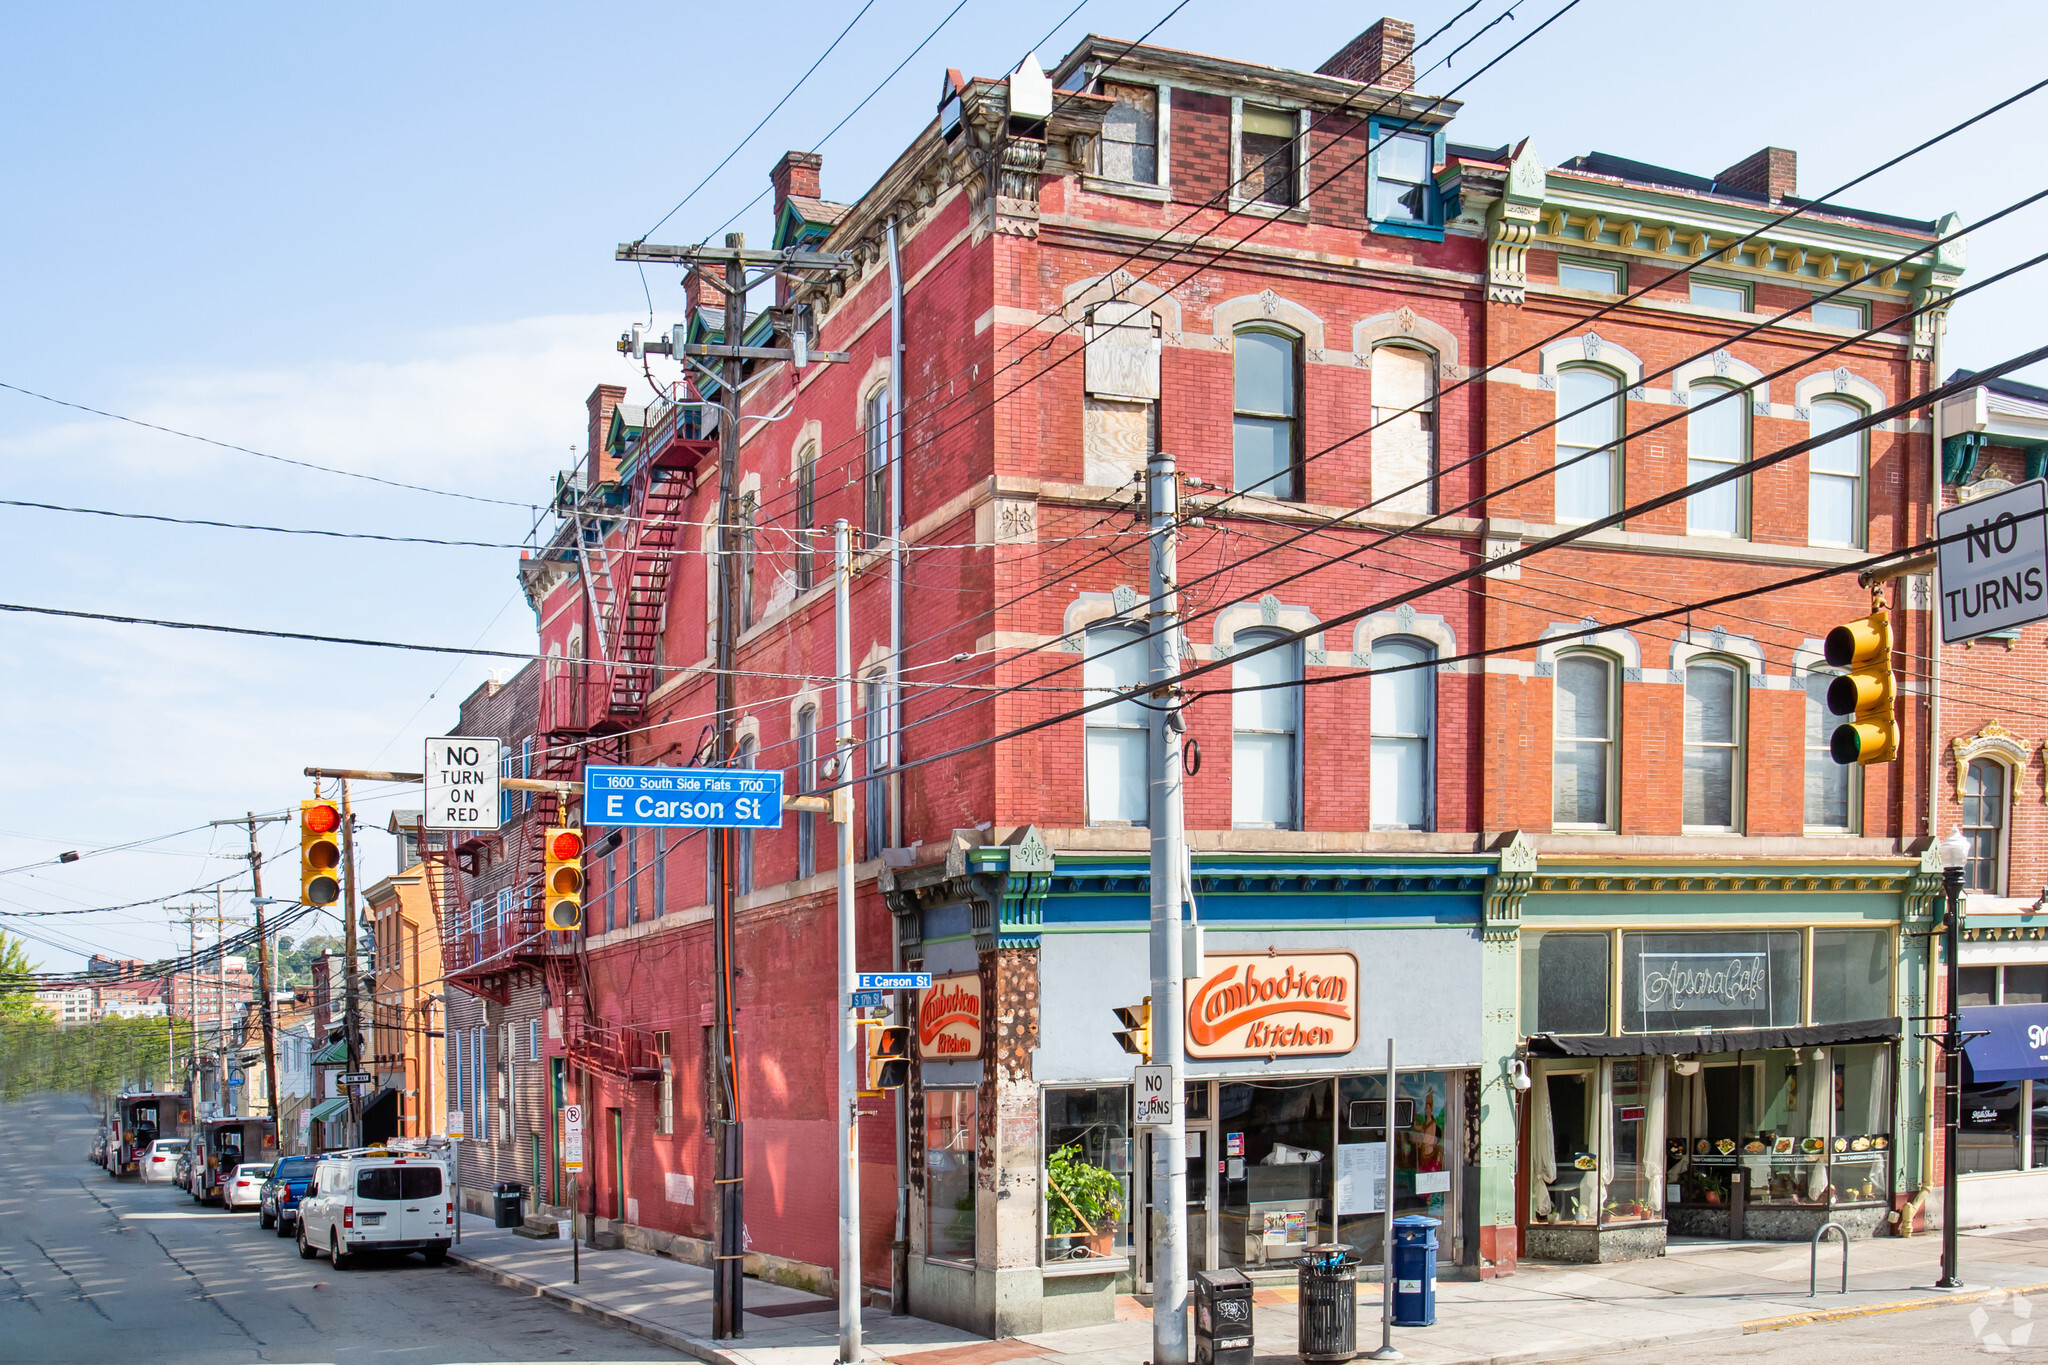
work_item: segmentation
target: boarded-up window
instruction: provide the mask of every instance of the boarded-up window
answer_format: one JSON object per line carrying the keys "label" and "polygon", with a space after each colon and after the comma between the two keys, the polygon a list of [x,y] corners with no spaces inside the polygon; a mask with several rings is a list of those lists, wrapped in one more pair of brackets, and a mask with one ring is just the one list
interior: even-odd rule
{"label": "boarded-up window", "polygon": [[1104,83],[1101,92],[1116,101],[1104,118],[1098,145],[1098,171],[1104,178],[1132,183],[1158,184],[1157,148],[1158,96],[1157,87]]}
{"label": "boarded-up window", "polygon": [[1436,437],[1436,379],[1434,358],[1425,351],[1406,346],[1391,345],[1378,347],[1372,355],[1372,499],[1379,510],[1426,514],[1433,510],[1432,487]]}
{"label": "boarded-up window", "polygon": [[1118,301],[1099,304],[1091,310],[1085,336],[1084,382],[1087,393],[1099,397],[1156,400],[1160,392],[1160,351],[1159,328],[1156,316],[1141,304]]}
{"label": "boarded-up window", "polygon": [[1128,484],[1135,475],[1145,469],[1156,442],[1155,403],[1101,399],[1090,396],[1084,400],[1084,480],[1091,485],[1119,486]]}

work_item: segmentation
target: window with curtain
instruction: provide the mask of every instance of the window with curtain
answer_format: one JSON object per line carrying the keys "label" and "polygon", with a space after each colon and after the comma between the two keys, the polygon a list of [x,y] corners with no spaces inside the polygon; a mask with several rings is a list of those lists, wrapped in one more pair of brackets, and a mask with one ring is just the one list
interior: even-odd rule
{"label": "window with curtain", "polygon": [[1556,661],[1553,709],[1553,825],[1562,828],[1608,829],[1614,827],[1610,794],[1615,775],[1615,695],[1613,662],[1602,654],[1580,653],[1564,655]]}
{"label": "window with curtain", "polygon": [[886,841],[886,779],[876,775],[885,764],[884,736],[887,728],[887,688],[884,674],[878,670],[868,675],[863,684],[866,738],[864,749],[864,766],[868,776],[863,785],[865,849],[864,858],[871,859],[880,857]]}
{"label": "window with curtain", "polygon": [[1273,635],[1266,632],[1243,632],[1234,637],[1232,687],[1243,690],[1233,693],[1232,817],[1235,828],[1297,828],[1297,750],[1300,692],[1299,643],[1292,642],[1254,654],[1248,652]]}
{"label": "window with curtain", "polygon": [[[1149,717],[1140,702],[1128,699],[1089,713],[1085,720],[1085,792],[1087,821],[1096,825],[1145,825],[1148,818]],[[1139,630],[1107,625],[1086,632],[1084,672],[1085,702],[1093,703],[1142,684],[1146,679],[1148,649]]]}
{"label": "window with curtain", "polygon": [[1435,712],[1434,669],[1435,647],[1423,640],[1393,636],[1372,642],[1370,806],[1373,829],[1428,830],[1433,822],[1433,733]]}
{"label": "window with curtain", "polygon": [[1432,222],[1433,158],[1432,136],[1424,131],[1379,136],[1371,154],[1372,172],[1372,194],[1371,217],[1376,221],[1421,224]]}
{"label": "window with curtain", "polygon": [[1245,103],[1241,109],[1237,183],[1233,192],[1239,200],[1284,208],[1297,203],[1297,160],[1298,116],[1295,110],[1263,107]]}
{"label": "window with curtain", "polygon": [[[755,831],[750,828],[735,829],[734,840],[736,848],[735,891],[742,895],[750,893],[755,889]],[[735,767],[749,770],[755,766],[756,744],[752,736],[741,740],[736,751]]]}
{"label": "window with curtain", "polygon": [[871,392],[864,406],[865,461],[863,527],[870,545],[879,544],[887,534],[888,439],[890,415],[888,389],[884,385]]}
{"label": "window with curtain", "polygon": [[1386,344],[1373,350],[1371,378],[1372,405],[1372,503],[1380,510],[1426,514],[1433,511],[1433,479],[1435,467],[1437,366],[1434,355],[1415,347]]}
{"label": "window with curtain", "polygon": [[[1866,433],[1861,429],[1846,431],[1809,450],[1809,541],[1815,544],[1854,547],[1863,545],[1863,480],[1866,461]],[[1814,399],[1810,405],[1812,437],[1820,438],[1862,418],[1862,409],[1847,400],[1831,397]]]}
{"label": "window with curtain", "polygon": [[[1692,384],[1688,394],[1689,412],[1687,422],[1687,483],[1693,483],[1722,473],[1748,459],[1750,400],[1747,393],[1730,385],[1711,383]],[[1747,479],[1742,477],[1692,495],[1687,499],[1687,524],[1689,533],[1738,537],[1746,533]]]}
{"label": "window with curtain", "polygon": [[[815,792],[817,784],[817,707],[805,706],[798,713],[796,720],[796,762],[795,785],[800,795]],[[810,877],[816,873],[815,816],[809,812],[799,812],[796,817],[797,851],[797,875],[799,879]]]}
{"label": "window with curtain", "polygon": [[795,570],[798,591],[808,591],[815,583],[815,547],[812,534],[816,526],[815,479],[817,452],[815,445],[809,445],[799,454],[796,471],[796,523],[798,534]]}
{"label": "window with curtain", "polygon": [[1835,763],[1830,753],[1830,739],[1834,729],[1845,719],[1830,712],[1825,699],[1834,673],[1809,670],[1805,675],[1805,803],[1804,824],[1809,831],[1825,833],[1854,833],[1857,806],[1854,797],[1860,767]]}
{"label": "window with curtain", "polygon": [[1739,814],[1743,780],[1742,712],[1746,677],[1734,666],[1720,661],[1693,661],[1685,668],[1685,742],[1682,801],[1684,826],[1727,830],[1735,827]]}
{"label": "window with curtain", "polygon": [[1590,521],[1614,512],[1619,451],[1614,445],[1620,434],[1619,380],[1609,371],[1584,366],[1565,369],[1558,376],[1558,412],[1561,419],[1555,428],[1555,517],[1560,521]]}
{"label": "window with curtain", "polygon": [[1158,184],[1160,179],[1158,161],[1158,116],[1160,93],[1156,86],[1104,82],[1099,92],[1114,101],[1103,119],[1102,130],[1096,144],[1097,172],[1102,178],[1137,184]]}
{"label": "window with curtain", "polygon": [[1970,847],[1964,869],[1966,888],[1995,895],[2003,894],[2005,880],[2003,862],[2008,776],[2005,766],[1995,760],[1979,758],[1969,762],[1964,777],[1961,819],[1961,827]]}
{"label": "window with curtain", "polygon": [[1291,333],[1264,327],[1240,328],[1235,335],[1233,453],[1234,486],[1270,498],[1289,500],[1298,499],[1298,338]]}

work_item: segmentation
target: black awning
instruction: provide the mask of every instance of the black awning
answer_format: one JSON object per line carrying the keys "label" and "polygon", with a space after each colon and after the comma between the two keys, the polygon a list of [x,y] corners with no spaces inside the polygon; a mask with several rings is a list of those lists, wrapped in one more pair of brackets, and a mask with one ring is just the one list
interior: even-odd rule
{"label": "black awning", "polygon": [[1901,1018],[1888,1018],[1813,1026],[1703,1032],[1653,1033],[1619,1036],[1573,1036],[1531,1035],[1528,1041],[1529,1054],[1540,1057],[1625,1057],[1659,1055],[1687,1055],[1899,1040],[1901,1033]]}
{"label": "black awning", "polygon": [[399,1097],[396,1088],[383,1087],[363,1107],[358,1118],[363,1145],[375,1145],[389,1140],[397,1135],[399,1124]]}

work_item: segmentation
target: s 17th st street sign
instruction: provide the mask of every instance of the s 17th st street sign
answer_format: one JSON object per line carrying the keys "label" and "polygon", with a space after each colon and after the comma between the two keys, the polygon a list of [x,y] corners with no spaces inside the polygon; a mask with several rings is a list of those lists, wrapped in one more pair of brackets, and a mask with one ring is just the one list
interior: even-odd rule
{"label": "s 17th st street sign", "polygon": [[424,825],[429,830],[496,830],[500,822],[501,741],[495,738],[453,736],[427,739],[425,746],[424,779]]}
{"label": "s 17th st street sign", "polygon": [[585,824],[644,827],[724,827],[773,829],[781,826],[784,776],[777,770],[686,769],[592,765],[584,769],[584,814]]}
{"label": "s 17th st street sign", "polygon": [[1957,643],[2048,618],[2048,495],[2048,482],[2038,479],[1940,511],[1937,518],[1937,536],[1945,541],[1954,535],[1962,538],[1938,547],[1941,599],[1941,631],[1943,643]]}

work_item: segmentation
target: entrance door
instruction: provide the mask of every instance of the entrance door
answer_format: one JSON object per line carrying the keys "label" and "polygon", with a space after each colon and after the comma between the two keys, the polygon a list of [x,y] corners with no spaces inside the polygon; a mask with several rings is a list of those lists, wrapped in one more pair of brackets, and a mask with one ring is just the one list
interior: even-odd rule
{"label": "entrance door", "polygon": [[613,1108],[607,1110],[611,1148],[611,1161],[613,1181],[611,1218],[623,1222],[626,1216],[626,1176],[622,1110]]}
{"label": "entrance door", "polygon": [[[1215,1130],[1212,1122],[1187,1122],[1186,1127],[1187,1216],[1186,1231],[1189,1273],[1214,1268],[1216,1243],[1213,1202],[1216,1162]],[[1159,1224],[1164,1211],[1157,1203],[1157,1195],[1164,1192],[1165,1181],[1156,1179],[1155,1134],[1149,1129],[1141,1139],[1142,1201],[1143,1226],[1148,1230],[1142,1250],[1143,1263],[1137,1271],[1148,1292],[1156,1273]]]}

